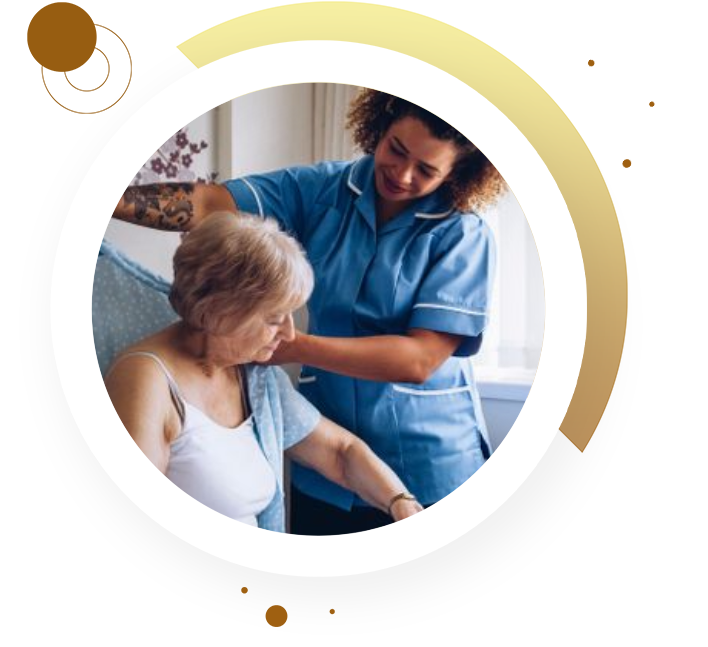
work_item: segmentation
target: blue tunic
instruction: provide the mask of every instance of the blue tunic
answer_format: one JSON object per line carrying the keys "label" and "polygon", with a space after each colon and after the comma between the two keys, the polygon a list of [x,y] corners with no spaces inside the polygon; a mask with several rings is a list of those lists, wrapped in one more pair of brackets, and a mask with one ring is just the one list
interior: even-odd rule
{"label": "blue tunic", "polygon": [[[454,354],[422,385],[356,379],[304,365],[299,381],[301,393],[325,415],[359,435],[390,466],[424,505],[437,502],[469,478],[485,462],[482,446],[486,441],[486,430],[469,357],[486,324],[494,259],[494,244],[489,226],[477,215],[456,213],[437,192],[421,199],[378,229],[376,223],[373,157],[367,156],[353,162],[326,163],[235,179],[225,183],[240,210],[273,217],[304,246],[315,273],[315,287],[309,303],[309,333],[322,336],[359,337],[405,333],[412,327],[457,334],[466,338]],[[363,503],[354,494],[299,466],[293,466],[293,483],[306,494],[346,509]]]}

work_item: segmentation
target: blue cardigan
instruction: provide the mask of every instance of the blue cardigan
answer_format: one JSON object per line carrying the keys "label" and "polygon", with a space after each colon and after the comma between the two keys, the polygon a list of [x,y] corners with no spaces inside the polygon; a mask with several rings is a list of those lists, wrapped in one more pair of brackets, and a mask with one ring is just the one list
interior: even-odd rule
{"label": "blue cardigan", "polygon": [[[135,263],[104,241],[99,254],[94,278],[92,308],[94,341],[101,372],[103,376],[118,352],[139,340],[175,322],[177,318],[168,301],[170,286],[167,281]],[[281,532],[285,531],[284,515],[283,452],[307,436],[319,422],[320,414],[309,402],[294,389],[287,375],[279,368],[248,364],[246,368],[249,399],[254,417],[256,434],[263,453],[274,471],[278,486],[274,498],[257,519],[260,528]]]}

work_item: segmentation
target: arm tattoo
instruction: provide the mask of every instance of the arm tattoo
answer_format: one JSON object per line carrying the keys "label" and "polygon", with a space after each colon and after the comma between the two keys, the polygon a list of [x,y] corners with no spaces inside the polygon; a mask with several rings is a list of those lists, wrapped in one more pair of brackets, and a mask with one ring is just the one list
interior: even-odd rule
{"label": "arm tattoo", "polygon": [[141,186],[131,186],[126,189],[123,196],[125,211],[122,219],[129,220],[141,225],[169,231],[182,231],[192,218],[194,211],[194,205],[192,199],[194,185],[190,183],[171,183],[167,184],[153,184]]}

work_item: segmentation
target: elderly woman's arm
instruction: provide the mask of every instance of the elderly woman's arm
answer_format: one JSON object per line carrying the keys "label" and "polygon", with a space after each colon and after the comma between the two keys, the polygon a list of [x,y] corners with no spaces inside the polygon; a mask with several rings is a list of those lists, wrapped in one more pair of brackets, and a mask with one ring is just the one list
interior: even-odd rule
{"label": "elderly woman's arm", "polygon": [[297,462],[318,472],[335,483],[353,491],[368,503],[392,516],[396,521],[413,515],[423,509],[417,501],[401,498],[397,499],[389,509],[392,500],[398,495],[407,491],[402,482],[390,468],[374,454],[367,445],[351,433],[323,416],[315,429],[304,439],[287,450],[286,455]]}
{"label": "elderly woman's arm", "polygon": [[166,473],[169,458],[169,431],[179,419],[169,394],[169,388],[163,375],[153,361],[143,357],[131,357],[118,362],[106,375],[105,384],[109,395],[118,415],[129,433],[140,449],[161,472]]}
{"label": "elderly woman's arm", "polygon": [[207,215],[214,211],[229,211],[237,214],[237,208],[228,190],[221,185],[216,184],[181,182],[131,186],[126,189],[113,214],[114,218],[153,228],[171,231],[188,231],[198,224]]}

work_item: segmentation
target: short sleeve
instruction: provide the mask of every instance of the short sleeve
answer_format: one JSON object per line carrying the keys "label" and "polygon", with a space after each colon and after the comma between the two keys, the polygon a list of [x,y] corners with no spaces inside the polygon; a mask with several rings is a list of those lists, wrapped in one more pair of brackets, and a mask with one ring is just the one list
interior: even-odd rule
{"label": "short sleeve", "polygon": [[440,239],[431,258],[430,265],[415,297],[408,328],[420,328],[461,335],[467,338],[455,352],[455,356],[467,356],[475,351],[476,338],[486,329],[495,264],[495,247],[492,233],[485,221],[472,214],[464,214],[457,217],[440,235]]}
{"label": "short sleeve", "polygon": [[304,238],[307,219],[325,186],[328,179],[336,169],[335,164],[323,164],[293,167],[268,173],[251,175],[227,181],[223,184],[231,194],[238,208],[246,212],[275,218],[283,229],[300,240]]}
{"label": "short sleeve", "polygon": [[280,368],[274,367],[283,420],[283,450],[287,449],[301,441],[314,430],[315,426],[319,423],[321,416],[320,412],[294,388],[287,374]]}

